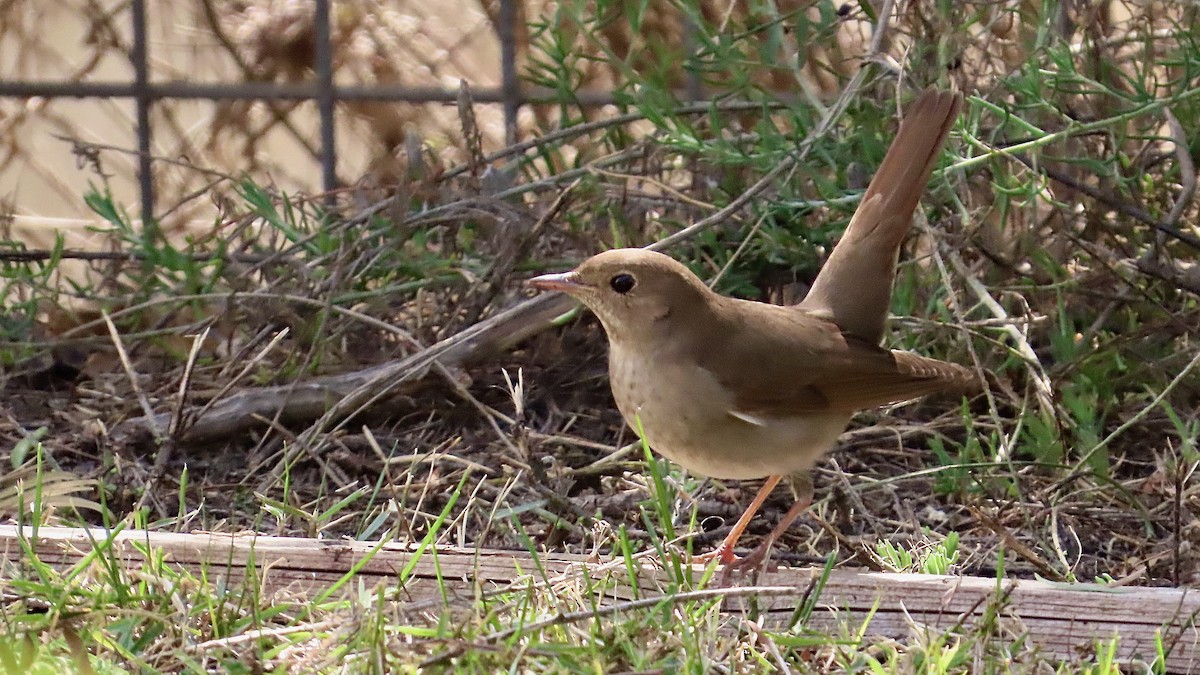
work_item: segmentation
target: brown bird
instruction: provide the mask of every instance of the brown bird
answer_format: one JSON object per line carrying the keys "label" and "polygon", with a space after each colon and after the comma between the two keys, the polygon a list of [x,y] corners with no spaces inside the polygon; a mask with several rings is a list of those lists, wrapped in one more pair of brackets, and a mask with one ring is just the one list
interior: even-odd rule
{"label": "brown bird", "polygon": [[695,474],[724,479],[768,479],[718,549],[700,559],[718,558],[727,565],[738,560],[732,550],[745,527],[782,476],[792,474],[797,500],[767,539],[737,566],[755,566],[764,561],[771,545],[812,501],[812,484],[807,471],[834,445],[855,411],[948,389],[973,387],[977,381],[973,371],[961,366],[881,347],[900,244],[909,230],[914,210],[962,102],[956,93],[927,91],[913,104],[843,236],[800,305],[787,307],[731,298],[714,293],[684,265],[664,255],[642,249],[616,249],[596,255],[568,273],[542,275],[529,281],[535,288],[566,292],[594,311],[603,325],[610,343],[609,372],[614,399],[627,424],[641,431],[651,448]]}

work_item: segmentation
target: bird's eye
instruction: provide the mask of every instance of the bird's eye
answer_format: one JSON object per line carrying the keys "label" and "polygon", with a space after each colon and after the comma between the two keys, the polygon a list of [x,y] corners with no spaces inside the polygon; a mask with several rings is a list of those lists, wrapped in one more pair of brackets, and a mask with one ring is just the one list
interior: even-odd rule
{"label": "bird's eye", "polygon": [[636,286],[636,280],[631,274],[625,273],[621,273],[614,276],[610,280],[610,286],[616,293],[624,295],[631,291]]}

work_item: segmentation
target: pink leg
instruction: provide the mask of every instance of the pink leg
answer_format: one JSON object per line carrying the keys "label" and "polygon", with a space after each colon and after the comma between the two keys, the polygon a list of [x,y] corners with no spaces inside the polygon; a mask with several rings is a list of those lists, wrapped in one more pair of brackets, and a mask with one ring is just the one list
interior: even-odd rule
{"label": "pink leg", "polygon": [[811,505],[814,491],[810,475],[795,475],[792,484],[796,491],[794,503],[789,509],[781,520],[771,532],[751,553],[744,557],[728,563],[723,575],[726,579],[732,571],[744,571],[756,568],[766,562],[772,546],[801,514]]}
{"label": "pink leg", "polygon": [[725,538],[714,550],[708,553],[693,557],[693,562],[706,563],[716,559],[725,564],[731,564],[739,559],[734,553],[734,548],[741,535],[771,492],[781,479],[782,475],[773,475],[768,477],[751,503]]}

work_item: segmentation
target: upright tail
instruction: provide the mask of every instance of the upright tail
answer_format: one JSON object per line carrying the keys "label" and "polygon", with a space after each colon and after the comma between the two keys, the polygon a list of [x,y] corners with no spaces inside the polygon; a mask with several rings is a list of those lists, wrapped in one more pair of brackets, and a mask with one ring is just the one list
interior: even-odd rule
{"label": "upright tail", "polygon": [[944,142],[957,116],[962,100],[959,94],[931,89],[924,92],[909,109],[894,140],[843,235],[818,275],[811,290],[799,307],[832,320],[845,332],[875,343],[881,341],[890,303],[899,247],[910,228],[913,214],[928,181]]}

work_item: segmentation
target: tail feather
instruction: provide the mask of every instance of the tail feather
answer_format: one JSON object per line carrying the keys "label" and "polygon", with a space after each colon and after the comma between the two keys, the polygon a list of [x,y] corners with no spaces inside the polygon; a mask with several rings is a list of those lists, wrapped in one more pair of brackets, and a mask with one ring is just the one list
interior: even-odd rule
{"label": "tail feather", "polygon": [[896,364],[897,371],[926,381],[930,387],[922,393],[931,393],[935,391],[948,391],[966,394],[975,393],[983,389],[984,383],[975,370],[958,364],[937,360],[901,350],[891,350],[891,354]]}
{"label": "tail feather", "polygon": [[890,303],[896,263],[900,245],[910,229],[912,218],[948,134],[958,114],[962,100],[958,93],[927,89],[909,109],[895,138],[844,234],[820,272],[809,294],[799,307],[830,319],[845,332],[878,344],[882,337]]}

